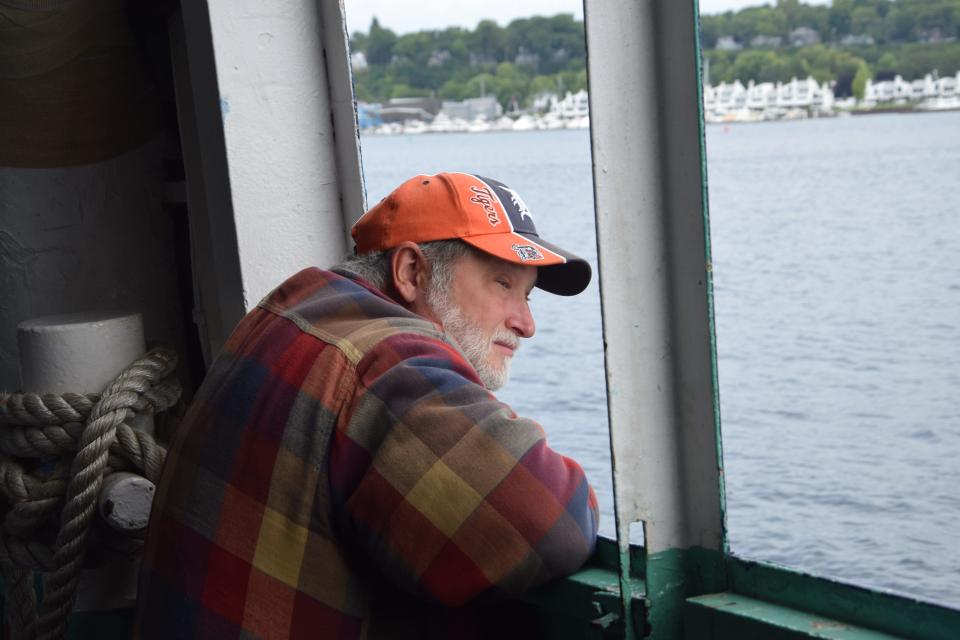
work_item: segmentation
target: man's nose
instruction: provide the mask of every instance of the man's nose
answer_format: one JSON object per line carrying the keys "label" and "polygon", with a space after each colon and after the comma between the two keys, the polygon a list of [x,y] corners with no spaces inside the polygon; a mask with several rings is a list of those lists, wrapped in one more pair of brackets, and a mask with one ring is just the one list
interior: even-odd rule
{"label": "man's nose", "polygon": [[520,337],[525,338],[529,338],[534,335],[536,328],[534,319],[528,303],[524,300],[515,311],[509,316],[507,324],[508,328],[513,331]]}

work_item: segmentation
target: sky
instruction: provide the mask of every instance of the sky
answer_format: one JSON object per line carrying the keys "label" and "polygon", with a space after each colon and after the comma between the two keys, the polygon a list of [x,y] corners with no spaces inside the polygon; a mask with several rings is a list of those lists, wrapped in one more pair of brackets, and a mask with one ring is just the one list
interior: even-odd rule
{"label": "sky", "polygon": [[[503,27],[515,18],[563,13],[572,13],[578,20],[583,18],[583,0],[351,0],[344,0],[349,31],[368,31],[372,17],[376,16],[382,26],[401,34],[427,29],[442,29],[452,25],[472,29],[483,19],[492,19]],[[766,4],[773,4],[776,0],[700,0],[701,13],[710,14]],[[826,4],[828,0],[805,0],[806,3]]]}

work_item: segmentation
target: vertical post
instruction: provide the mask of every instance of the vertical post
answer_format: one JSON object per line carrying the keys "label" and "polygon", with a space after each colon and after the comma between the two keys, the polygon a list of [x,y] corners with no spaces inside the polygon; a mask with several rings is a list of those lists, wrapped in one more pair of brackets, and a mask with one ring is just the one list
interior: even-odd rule
{"label": "vertical post", "polygon": [[239,318],[282,280],[305,266],[328,266],[342,259],[347,249],[346,221],[359,217],[363,207],[362,183],[342,4],[312,0],[283,0],[267,3],[251,0],[205,0],[182,3],[182,17],[173,26],[171,39],[187,179],[195,273],[200,289],[198,318],[207,339],[206,357],[214,356]]}
{"label": "vertical post", "polygon": [[353,243],[348,230],[366,209],[356,103],[354,95],[348,36],[343,0],[317,0],[319,7],[331,107],[336,158],[342,199],[343,218],[347,244]]}
{"label": "vertical post", "polygon": [[[585,0],[596,217],[618,534],[621,550],[622,586],[629,570],[627,548],[630,524],[642,521],[645,535],[646,623],[653,638],[677,638],[680,634],[684,597],[721,588],[724,541],[723,497],[710,298],[711,287],[698,54],[698,18],[694,0]],[[642,630],[628,613],[628,634],[638,637]],[[624,606],[629,608],[630,594],[624,594]]]}

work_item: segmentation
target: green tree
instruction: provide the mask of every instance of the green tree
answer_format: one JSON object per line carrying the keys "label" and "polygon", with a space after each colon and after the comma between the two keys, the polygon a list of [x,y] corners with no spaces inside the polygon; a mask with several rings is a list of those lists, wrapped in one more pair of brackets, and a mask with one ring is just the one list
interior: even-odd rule
{"label": "green tree", "polygon": [[875,8],[871,6],[856,6],[850,14],[850,21],[852,33],[859,35],[868,35],[876,39],[883,38],[883,20],[878,14]]}
{"label": "green tree", "polygon": [[906,9],[895,6],[887,14],[883,23],[883,30],[886,39],[891,41],[898,42],[908,41],[914,38],[915,17],[913,13]]}
{"label": "green tree", "polygon": [[777,67],[778,58],[775,52],[750,50],[740,54],[734,63],[724,75],[724,80],[728,82],[739,80],[744,83],[751,81],[767,81],[779,75]]}
{"label": "green tree", "polygon": [[527,98],[530,81],[529,77],[514,64],[507,62],[502,62],[497,67],[495,78],[496,85],[495,89],[498,101],[503,105],[509,105],[514,101],[522,105]]}
{"label": "green tree", "polygon": [[482,20],[467,38],[467,47],[481,60],[489,60],[495,62],[504,61],[506,53],[506,40],[504,30],[492,20]]}
{"label": "green tree", "polygon": [[552,75],[536,75],[530,83],[529,92],[529,96],[532,97],[543,94],[561,94],[560,85],[556,76]]}
{"label": "green tree", "polygon": [[884,77],[891,77],[898,72],[899,64],[895,55],[891,52],[885,52],[879,59],[876,64],[877,75]]}
{"label": "green tree", "polygon": [[872,77],[869,67],[866,63],[861,61],[853,78],[851,85],[852,94],[857,100],[861,100],[864,98],[866,82]]}
{"label": "green tree", "polygon": [[467,97],[480,97],[492,94],[496,94],[498,86],[498,82],[496,77],[489,73],[481,73],[470,78],[466,85],[467,91]]}
{"label": "green tree", "polygon": [[715,48],[719,36],[722,35],[723,21],[722,17],[711,15],[700,15],[700,29],[701,47],[708,51]]}
{"label": "green tree", "polygon": [[371,22],[369,33],[367,40],[367,59],[370,64],[386,65],[391,61],[394,46],[397,41],[397,36],[390,30],[381,27],[376,17],[374,17]]}
{"label": "green tree", "polygon": [[349,38],[349,46],[352,51],[366,51],[368,43],[367,35],[363,32],[359,31],[354,31]]}
{"label": "green tree", "polygon": [[467,83],[454,80],[448,80],[439,88],[438,95],[441,99],[448,100],[453,100],[457,101],[472,97]]}
{"label": "green tree", "polygon": [[834,38],[838,39],[842,36],[850,33],[852,26],[852,14],[855,5],[854,0],[834,0],[829,10],[828,17],[828,25],[832,32]]}

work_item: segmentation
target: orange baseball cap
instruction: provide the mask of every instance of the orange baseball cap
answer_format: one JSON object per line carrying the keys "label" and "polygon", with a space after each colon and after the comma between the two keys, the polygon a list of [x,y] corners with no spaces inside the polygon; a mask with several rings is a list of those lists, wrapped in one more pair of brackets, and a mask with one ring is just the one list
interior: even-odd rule
{"label": "orange baseball cap", "polygon": [[359,255],[393,248],[405,241],[420,243],[440,240],[459,239],[486,253],[509,262],[538,267],[537,288],[560,295],[574,295],[584,290],[591,280],[591,267],[585,260],[540,238],[536,230],[531,213],[517,193],[499,181],[467,173],[440,173],[436,175],[420,175],[409,179],[364,214],[354,225],[351,232]]}

